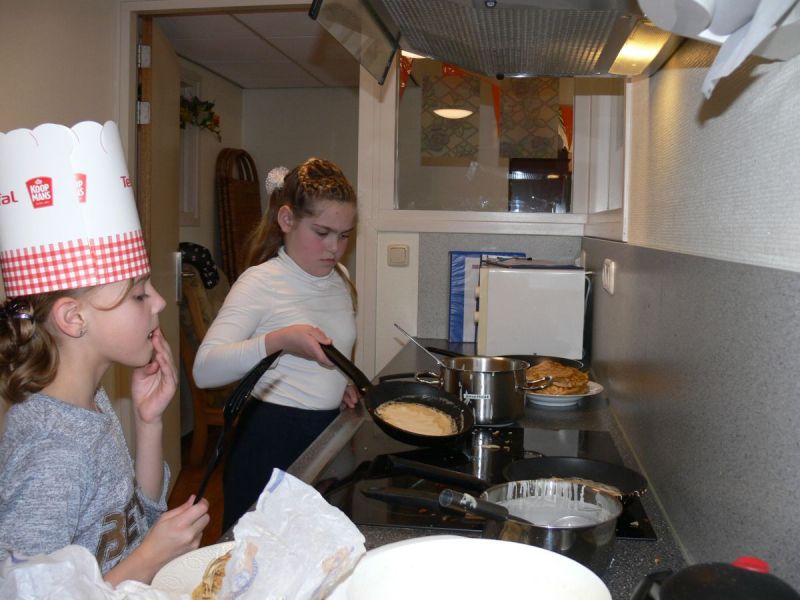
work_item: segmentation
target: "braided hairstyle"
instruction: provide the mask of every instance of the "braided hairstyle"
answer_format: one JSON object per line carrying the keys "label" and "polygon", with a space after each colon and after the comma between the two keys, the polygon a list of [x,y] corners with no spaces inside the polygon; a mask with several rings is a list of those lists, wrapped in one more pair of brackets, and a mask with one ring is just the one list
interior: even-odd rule
{"label": "braided hairstyle", "polygon": [[[277,256],[279,248],[284,244],[284,235],[278,222],[278,211],[284,205],[289,207],[296,219],[315,215],[316,201],[332,201],[356,204],[355,191],[340,168],[328,160],[317,158],[309,158],[305,162],[288,172],[283,180],[283,184],[274,188],[269,199],[269,206],[258,226],[249,237],[244,266],[246,268],[260,264]],[[355,311],[357,303],[356,289],[337,263],[336,270],[349,287]]]}
{"label": "braided hairstyle", "polygon": [[10,404],[19,403],[26,399],[29,394],[39,391],[54,380],[58,366],[58,353],[55,341],[45,325],[56,300],[69,294],[69,292],[54,292],[27,296],[8,300],[0,306],[0,397]]}

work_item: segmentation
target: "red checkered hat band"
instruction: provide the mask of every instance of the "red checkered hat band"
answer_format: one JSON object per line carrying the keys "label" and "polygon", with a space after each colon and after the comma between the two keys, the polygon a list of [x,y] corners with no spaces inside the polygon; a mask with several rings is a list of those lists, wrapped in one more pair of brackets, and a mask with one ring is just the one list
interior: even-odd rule
{"label": "red checkered hat band", "polygon": [[1,252],[0,260],[6,295],[12,297],[62,290],[74,289],[111,283],[146,275],[151,271],[141,231],[127,233],[86,240],[75,240]]}

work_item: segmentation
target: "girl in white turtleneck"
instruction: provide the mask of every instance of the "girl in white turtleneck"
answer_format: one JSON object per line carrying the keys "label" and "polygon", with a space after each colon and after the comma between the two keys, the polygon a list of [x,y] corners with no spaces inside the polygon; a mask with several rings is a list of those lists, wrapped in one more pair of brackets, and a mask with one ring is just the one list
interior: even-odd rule
{"label": "girl in white turtleneck", "polygon": [[356,195],[340,168],[327,160],[312,158],[290,171],[270,195],[270,207],[250,240],[247,269],[237,279],[198,350],[193,370],[194,379],[202,387],[216,387],[239,380],[263,357],[281,349],[284,353],[256,384],[252,395],[262,402],[250,402],[243,415],[224,472],[224,530],[231,526],[254,504],[275,468],[286,469],[337,416],[341,406],[355,407],[359,393],[326,357],[319,345],[331,343],[348,356],[355,342],[355,291],[340,261],[356,223]]}

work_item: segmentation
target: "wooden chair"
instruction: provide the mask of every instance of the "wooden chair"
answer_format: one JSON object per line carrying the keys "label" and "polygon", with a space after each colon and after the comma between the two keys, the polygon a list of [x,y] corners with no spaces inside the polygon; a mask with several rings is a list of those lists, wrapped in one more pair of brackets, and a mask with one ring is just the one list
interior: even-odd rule
{"label": "wooden chair", "polygon": [[235,388],[234,384],[218,388],[204,389],[198,387],[195,382],[192,373],[196,352],[206,333],[229,291],[228,279],[220,271],[220,279],[216,286],[210,289],[204,287],[199,272],[193,265],[184,263],[183,268],[183,300],[180,307],[181,327],[180,354],[182,366],[186,375],[190,388],[194,413],[194,426],[189,461],[192,466],[202,464],[208,439],[208,427],[223,425],[222,410],[225,402]]}
{"label": "wooden chair", "polygon": [[243,269],[245,245],[250,234],[258,225],[262,214],[260,193],[261,187],[255,164],[251,156],[244,150],[229,148],[222,149],[217,158],[215,172],[215,182],[222,257],[223,262],[222,267],[230,282],[234,282]]}

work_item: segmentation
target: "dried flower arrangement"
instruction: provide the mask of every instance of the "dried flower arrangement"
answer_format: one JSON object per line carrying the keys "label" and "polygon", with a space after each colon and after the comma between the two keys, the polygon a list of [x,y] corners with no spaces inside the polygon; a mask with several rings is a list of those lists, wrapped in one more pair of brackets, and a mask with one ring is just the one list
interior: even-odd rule
{"label": "dried flower arrangement", "polygon": [[182,96],[180,100],[180,128],[185,129],[187,123],[209,131],[215,134],[218,140],[221,141],[220,118],[213,110],[215,102],[202,100],[195,95],[190,98],[186,98]]}

